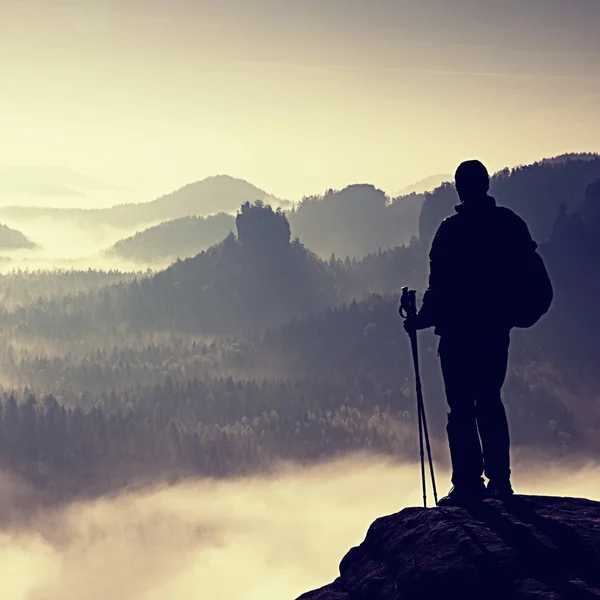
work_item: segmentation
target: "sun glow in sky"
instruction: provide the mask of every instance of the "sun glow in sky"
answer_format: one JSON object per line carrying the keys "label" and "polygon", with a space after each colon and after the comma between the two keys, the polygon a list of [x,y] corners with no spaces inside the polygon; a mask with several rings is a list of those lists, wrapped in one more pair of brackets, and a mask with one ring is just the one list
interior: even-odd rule
{"label": "sun glow in sky", "polygon": [[69,167],[110,182],[163,192],[219,172],[244,178],[274,194],[292,199],[357,182],[371,182],[391,193],[430,174],[452,172],[459,161],[477,155],[495,169],[565,152],[600,150],[600,35],[600,3],[595,0],[507,0],[500,2],[489,0],[343,0],[128,0],[3,0],[0,5],[0,164],[19,165],[53,164]]}

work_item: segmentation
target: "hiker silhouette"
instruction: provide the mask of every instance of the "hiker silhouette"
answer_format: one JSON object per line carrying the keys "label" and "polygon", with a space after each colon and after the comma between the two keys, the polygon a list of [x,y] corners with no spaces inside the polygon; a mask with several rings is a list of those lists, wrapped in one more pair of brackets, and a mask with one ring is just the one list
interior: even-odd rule
{"label": "hiker silhouette", "polygon": [[[548,309],[552,298],[552,289],[543,264],[525,222],[508,208],[497,206],[495,199],[488,195],[490,182],[487,170],[481,162],[474,160],[461,163],[455,174],[456,189],[460,200],[455,213],[441,223],[431,246],[429,285],[419,312],[404,322],[408,332],[433,326],[440,339],[438,350],[449,408],[447,428],[452,466],[452,490],[438,504],[447,505],[491,496],[507,497],[513,494],[510,479],[509,429],[501,393],[507,370],[510,331],[514,326],[529,327]],[[527,287],[526,300],[519,292],[522,285]],[[483,478],[484,473],[488,479],[487,490]]]}

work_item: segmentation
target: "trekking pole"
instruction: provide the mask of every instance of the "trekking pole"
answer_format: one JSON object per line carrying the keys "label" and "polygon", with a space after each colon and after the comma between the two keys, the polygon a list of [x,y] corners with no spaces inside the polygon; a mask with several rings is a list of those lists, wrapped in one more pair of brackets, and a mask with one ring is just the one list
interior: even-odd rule
{"label": "trekking pole", "polygon": [[[415,366],[415,373],[417,393],[417,401],[420,409],[422,425],[429,465],[430,474],[435,506],[438,500],[435,476],[428,429],[425,411],[420,375],[417,341],[416,331],[411,333],[411,343],[413,354],[413,359]],[[425,468],[422,464],[422,470]]]}
{"label": "trekking pole", "polygon": [[[419,384],[417,384],[417,399],[418,419],[419,439],[420,461],[421,470],[422,488],[424,507],[427,508],[426,474],[425,476],[424,446],[423,448],[423,412],[422,412],[419,400]],[[413,341],[413,335],[417,336],[416,333],[411,335],[411,345]]]}
{"label": "trekking pole", "polygon": [[[436,506],[438,500],[434,469],[431,451],[429,434],[427,425],[420,374],[418,350],[417,337],[416,331],[409,331],[415,372],[418,418],[421,471],[424,507],[427,507],[425,466],[423,442],[423,438],[425,438],[425,444],[428,457],[429,467],[435,504]],[[415,316],[417,312],[416,307],[416,292],[405,287],[402,290],[400,313],[404,319]]]}

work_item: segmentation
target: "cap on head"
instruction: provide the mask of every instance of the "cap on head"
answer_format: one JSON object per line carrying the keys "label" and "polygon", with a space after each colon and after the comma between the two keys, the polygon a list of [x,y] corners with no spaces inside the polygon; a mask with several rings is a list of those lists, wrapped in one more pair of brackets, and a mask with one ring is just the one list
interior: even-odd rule
{"label": "cap on head", "polygon": [[456,189],[461,200],[463,201],[483,196],[487,194],[490,184],[488,171],[484,165],[478,160],[469,160],[460,164],[455,173],[455,179]]}

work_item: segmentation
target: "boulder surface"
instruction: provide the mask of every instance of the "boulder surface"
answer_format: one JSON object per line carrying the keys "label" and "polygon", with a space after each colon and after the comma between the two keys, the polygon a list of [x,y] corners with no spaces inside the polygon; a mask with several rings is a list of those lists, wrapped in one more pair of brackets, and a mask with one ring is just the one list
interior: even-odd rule
{"label": "boulder surface", "polygon": [[301,596],[299,600],[423,600],[445,598],[449,600],[484,599],[542,599],[547,600],[600,598],[600,503],[584,499],[532,496],[516,496],[508,501],[489,500],[462,508],[408,508],[396,514],[378,519],[371,526],[363,543],[351,549],[341,562],[339,577],[331,584]]}

